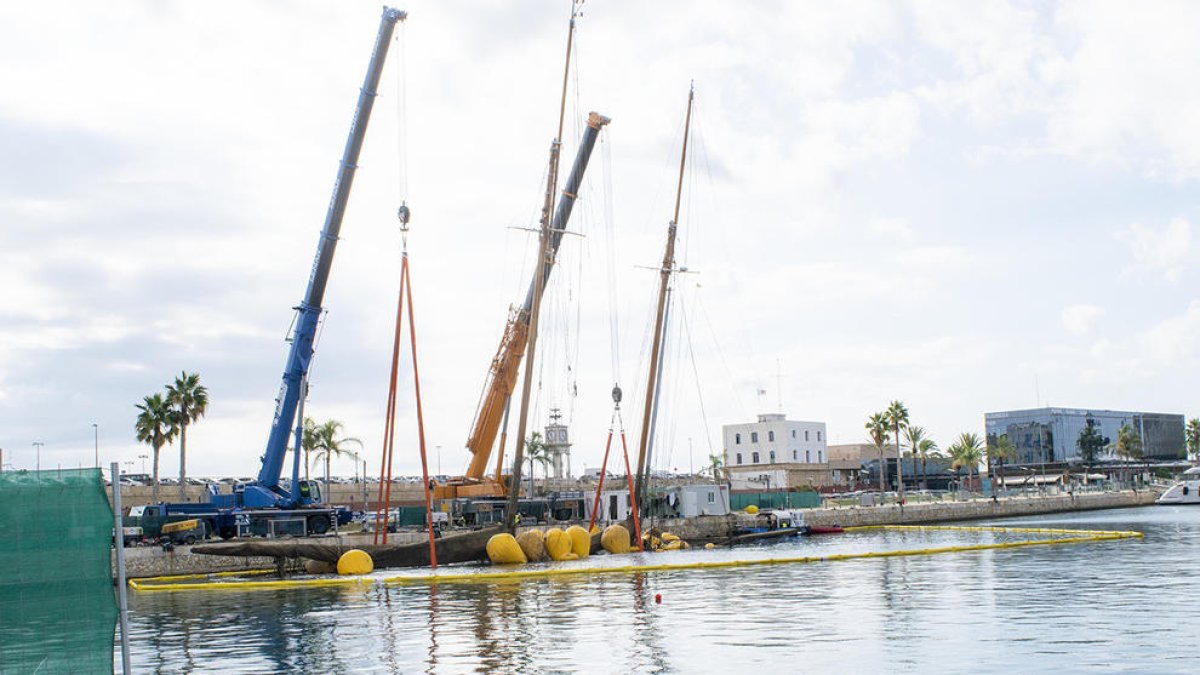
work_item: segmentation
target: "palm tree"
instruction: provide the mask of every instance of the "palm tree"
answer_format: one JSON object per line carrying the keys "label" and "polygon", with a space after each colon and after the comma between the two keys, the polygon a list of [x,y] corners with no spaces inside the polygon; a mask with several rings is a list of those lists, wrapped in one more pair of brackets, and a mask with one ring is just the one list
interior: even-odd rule
{"label": "palm tree", "polygon": [[529,477],[530,483],[529,497],[534,497],[534,474],[535,464],[541,465],[544,469],[550,463],[550,457],[545,444],[539,432],[533,431],[526,443],[525,452],[526,457],[529,461],[530,467]]}
{"label": "palm tree", "polygon": [[1186,445],[1188,454],[1188,458],[1194,461],[1200,460],[1200,418],[1193,418],[1187,422],[1185,431]]}
{"label": "palm tree", "polygon": [[316,422],[313,418],[306,416],[303,423],[303,428],[301,444],[304,455],[304,460],[305,480],[309,480],[310,476],[309,472],[310,460],[311,454],[317,451],[320,440],[318,436],[318,426]]}
{"label": "palm tree", "polygon": [[713,454],[708,456],[709,464],[703,471],[711,474],[715,482],[725,482],[727,474],[724,457],[720,454]]}
{"label": "palm tree", "polygon": [[986,449],[987,464],[992,481],[992,499],[996,500],[997,467],[1001,467],[1008,461],[1016,456],[1016,450],[1006,434],[1001,434],[993,444],[989,444]]}
{"label": "palm tree", "polygon": [[160,392],[144,397],[143,403],[134,406],[140,410],[135,423],[136,438],[140,442],[148,443],[153,449],[152,503],[158,504],[159,474],[159,462],[161,448],[172,440],[178,428],[174,413]]}
{"label": "palm tree", "polygon": [[936,442],[928,438],[920,439],[917,449],[917,453],[921,459],[922,485],[922,489],[928,489],[927,474],[927,458],[932,457],[938,458],[942,456]]}
{"label": "palm tree", "polygon": [[[910,426],[905,429],[905,439],[910,449],[911,455],[915,458],[919,456],[923,458],[920,448],[921,443],[927,439],[923,427],[917,426]],[[924,482],[924,465],[922,464],[921,475],[922,473],[922,480],[916,484],[923,489],[925,487]]]}
{"label": "palm tree", "polygon": [[205,415],[208,403],[208,393],[206,387],[199,384],[199,375],[195,373],[189,374],[183,371],[173,384],[167,385],[166,401],[172,409],[179,426],[180,448],[180,467],[179,488],[181,501],[186,501],[186,448],[187,426]]}
{"label": "palm tree", "polygon": [[888,405],[885,414],[894,434],[897,463],[897,495],[900,503],[904,504],[904,488],[902,466],[902,460],[900,448],[900,430],[908,426],[909,420],[909,412],[901,401],[895,400]]}
{"label": "palm tree", "polygon": [[[1119,429],[1116,441],[1113,442],[1112,447],[1114,454],[1126,461],[1132,462],[1139,460],[1143,457],[1143,443],[1141,438],[1131,424],[1124,424]],[[1129,476],[1127,470],[1125,475]]]}
{"label": "palm tree", "polygon": [[343,424],[339,421],[330,419],[314,429],[313,460],[318,461],[323,459],[325,471],[324,478],[324,502],[329,502],[329,483],[330,461],[333,456],[352,456],[352,452],[342,446],[351,443],[357,444],[361,449],[362,443],[359,439],[351,437],[338,438],[343,428]]}
{"label": "palm tree", "polygon": [[871,416],[865,426],[869,433],[869,437],[880,455],[879,481],[881,498],[886,491],[885,480],[886,462],[884,456],[884,451],[889,439],[888,421],[884,412],[877,412]]}
{"label": "palm tree", "polygon": [[983,454],[983,447],[976,433],[969,432],[963,432],[949,448],[949,453],[953,460],[952,466],[956,471],[965,466],[968,471],[968,486],[970,485],[973,469],[976,469]]}

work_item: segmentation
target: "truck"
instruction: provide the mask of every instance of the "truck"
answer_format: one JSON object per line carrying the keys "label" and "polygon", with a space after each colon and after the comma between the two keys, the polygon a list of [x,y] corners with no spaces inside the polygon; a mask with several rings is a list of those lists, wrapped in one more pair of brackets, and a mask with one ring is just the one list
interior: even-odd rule
{"label": "truck", "polygon": [[[351,187],[389,46],[397,23],[406,19],[406,12],[384,7],[366,75],[360,92],[303,299],[295,309],[297,313],[288,341],[290,345],[259,473],[254,481],[234,485],[232,493],[222,494],[210,485],[208,503],[165,503],[149,506],[140,515],[140,520],[151,523],[196,518],[203,520],[208,528],[223,538],[244,534],[324,534],[335,525],[349,523],[353,514],[348,509],[324,504],[319,482],[300,479],[300,462],[303,433],[303,402],[307,389],[307,380],[320,318],[324,311],[322,304]],[[294,428],[295,449],[290,482],[285,486],[281,481],[284,457]],[[403,224],[408,221],[408,208],[402,205],[398,213]],[[130,523],[146,529],[146,524]]]}

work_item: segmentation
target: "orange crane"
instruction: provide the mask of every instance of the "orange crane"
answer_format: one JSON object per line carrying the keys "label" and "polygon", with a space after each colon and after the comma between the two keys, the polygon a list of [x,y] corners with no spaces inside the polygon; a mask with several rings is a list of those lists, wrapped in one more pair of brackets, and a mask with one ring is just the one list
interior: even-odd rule
{"label": "orange crane", "polygon": [[[565,232],[585,172],[600,130],[611,120],[593,111],[589,116],[571,172],[562,190],[548,231],[547,254],[536,271],[523,305],[511,308],[508,321],[500,344],[492,361],[467,446],[472,455],[470,463],[464,476],[453,478],[434,486],[434,498],[445,499],[460,497],[496,497],[508,495],[502,471],[505,438],[500,432],[506,425],[509,407],[528,341],[531,316],[535,301],[540,299],[553,267],[555,256]],[[498,435],[502,436],[494,477],[486,476],[492,451]]]}

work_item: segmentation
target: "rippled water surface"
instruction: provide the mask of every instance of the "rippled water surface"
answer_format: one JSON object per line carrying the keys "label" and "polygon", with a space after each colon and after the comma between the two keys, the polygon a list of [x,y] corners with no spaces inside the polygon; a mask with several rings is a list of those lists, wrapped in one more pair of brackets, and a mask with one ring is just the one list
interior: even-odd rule
{"label": "rippled water surface", "polygon": [[[1146,507],[998,521],[986,524],[1143,531],[1145,539],[835,562],[432,585],[426,584],[240,592],[131,593],[130,610],[135,672],[521,672],[893,672],[1200,672],[1194,617],[1200,612],[1195,574],[1200,564],[1200,507]],[[669,561],[776,558],[1025,539],[1031,535],[931,532],[870,532],[808,538],[761,547],[589,559],[588,564],[646,564]]]}

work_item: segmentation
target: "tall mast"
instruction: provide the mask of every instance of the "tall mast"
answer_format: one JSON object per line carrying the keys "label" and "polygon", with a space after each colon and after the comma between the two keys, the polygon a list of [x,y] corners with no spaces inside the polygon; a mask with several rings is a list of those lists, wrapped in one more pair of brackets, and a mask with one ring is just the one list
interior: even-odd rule
{"label": "tall mast", "polygon": [[[515,450],[511,487],[508,497],[507,524],[509,530],[515,534],[518,517],[517,509],[520,490],[534,361],[538,334],[540,307],[546,278],[553,263],[561,233],[552,245],[551,238],[551,229],[557,183],[562,133],[564,122],[571,53],[576,22],[577,5],[573,1],[564,65],[557,133],[551,144],[547,178],[547,184],[540,225],[538,268],[526,307],[529,314],[524,374],[522,380],[522,393],[518,421],[517,446]],[[603,121],[592,127],[592,119],[588,125],[598,131]],[[511,401],[510,397],[505,400],[506,415]],[[571,199],[575,197],[578,187],[571,189]]]}
{"label": "tall mast", "polygon": [[640,513],[645,513],[645,501],[646,479],[649,469],[647,462],[652,415],[657,403],[657,383],[660,376],[660,363],[664,332],[666,300],[671,276],[674,269],[674,253],[689,135],[694,93],[694,87],[690,87],[689,92],[673,217],[669,224],[666,247],[660,273],[660,286],[657,304],[655,329],[645,397],[645,405],[640,435],[635,491],[635,498],[638,502]]}

